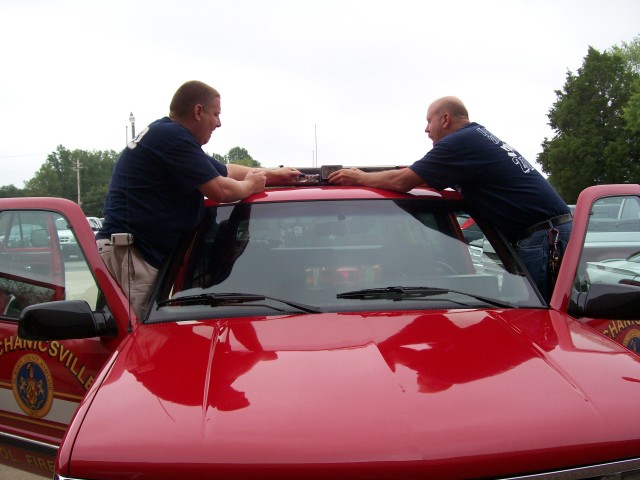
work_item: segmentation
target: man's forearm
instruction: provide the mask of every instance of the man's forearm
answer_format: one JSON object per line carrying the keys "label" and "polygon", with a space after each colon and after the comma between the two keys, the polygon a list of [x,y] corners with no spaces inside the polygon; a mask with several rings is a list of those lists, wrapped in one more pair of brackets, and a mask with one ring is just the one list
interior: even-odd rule
{"label": "man's forearm", "polygon": [[329,179],[330,183],[341,185],[357,185],[390,190],[405,192],[423,183],[422,179],[410,169],[406,168],[376,172],[364,172],[356,168],[339,170],[330,175]]}
{"label": "man's forearm", "polygon": [[243,180],[248,172],[251,170],[260,170],[258,169],[252,169],[248,167],[243,165],[233,164],[227,164],[228,177],[237,180]]}

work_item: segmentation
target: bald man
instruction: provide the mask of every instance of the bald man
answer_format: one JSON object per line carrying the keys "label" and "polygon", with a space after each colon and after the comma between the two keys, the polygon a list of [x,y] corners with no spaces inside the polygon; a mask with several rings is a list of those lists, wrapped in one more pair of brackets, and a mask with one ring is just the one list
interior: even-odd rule
{"label": "bald man", "polygon": [[436,100],[428,107],[426,132],[433,143],[433,148],[422,158],[407,168],[377,172],[364,172],[356,168],[338,170],[329,176],[329,182],[338,185],[359,185],[405,192],[421,184],[426,184],[436,189],[454,188],[462,194],[477,211],[491,220],[513,245],[534,279],[542,296],[549,301],[552,291],[548,268],[550,249],[549,232],[553,231],[552,239],[557,239],[557,250],[561,257],[570,235],[573,220],[569,208],[543,176],[515,149],[491,133],[482,125],[470,121],[467,109],[459,98],[448,96]]}

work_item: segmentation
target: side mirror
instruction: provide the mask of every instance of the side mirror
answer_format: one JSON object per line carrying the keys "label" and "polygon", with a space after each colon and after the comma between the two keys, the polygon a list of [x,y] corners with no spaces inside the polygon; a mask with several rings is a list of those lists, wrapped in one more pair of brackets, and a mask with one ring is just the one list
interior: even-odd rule
{"label": "side mirror", "polygon": [[98,336],[117,336],[117,327],[115,321],[109,312],[93,312],[86,301],[78,300],[67,300],[41,303],[29,306],[22,310],[18,324],[18,336],[23,339],[34,340],[57,340],[90,338]]}
{"label": "side mirror", "polygon": [[574,308],[571,308],[569,313],[575,316],[601,319],[622,320],[636,320],[640,319],[640,288],[636,286],[623,284],[613,284],[595,283],[589,286],[588,292],[580,292],[575,297]]}

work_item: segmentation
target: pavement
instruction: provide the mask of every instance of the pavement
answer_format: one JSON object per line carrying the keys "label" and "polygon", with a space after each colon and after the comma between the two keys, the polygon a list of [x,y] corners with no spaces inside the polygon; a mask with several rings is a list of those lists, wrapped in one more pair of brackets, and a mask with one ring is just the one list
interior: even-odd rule
{"label": "pavement", "polygon": [[44,477],[36,475],[16,469],[0,464],[0,479],[5,480],[41,480],[44,478],[52,478],[53,476],[48,477]]}

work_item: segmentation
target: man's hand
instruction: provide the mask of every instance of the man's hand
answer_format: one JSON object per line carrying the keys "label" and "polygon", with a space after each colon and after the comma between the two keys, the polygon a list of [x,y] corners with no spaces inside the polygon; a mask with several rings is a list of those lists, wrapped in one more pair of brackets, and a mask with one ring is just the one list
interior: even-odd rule
{"label": "man's hand", "polygon": [[300,171],[294,168],[288,167],[280,167],[276,169],[268,168],[251,168],[243,165],[233,164],[228,164],[227,167],[229,177],[238,180],[244,180],[250,171],[264,173],[266,176],[266,185],[289,185],[301,175]]}
{"label": "man's hand", "polygon": [[265,170],[267,177],[267,184],[271,185],[274,184],[286,185],[297,179],[301,175],[300,171],[294,168],[290,167],[282,167],[275,169]]}
{"label": "man's hand", "polygon": [[341,169],[331,173],[328,178],[328,182],[331,184],[340,185],[359,185],[359,182],[362,176],[365,172],[356,168],[351,168],[347,169]]}
{"label": "man's hand", "polygon": [[248,183],[250,190],[251,194],[262,192],[265,188],[267,177],[264,171],[256,170],[250,170],[245,177],[244,181]]}

